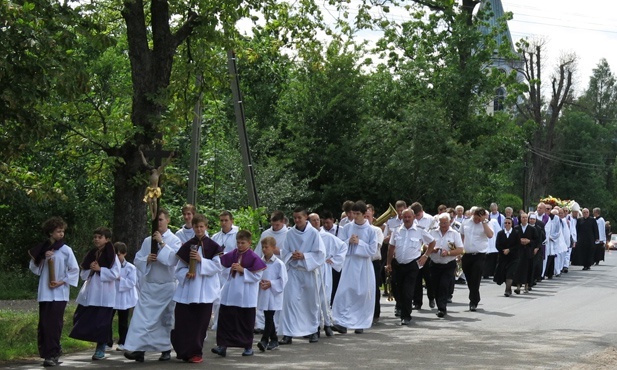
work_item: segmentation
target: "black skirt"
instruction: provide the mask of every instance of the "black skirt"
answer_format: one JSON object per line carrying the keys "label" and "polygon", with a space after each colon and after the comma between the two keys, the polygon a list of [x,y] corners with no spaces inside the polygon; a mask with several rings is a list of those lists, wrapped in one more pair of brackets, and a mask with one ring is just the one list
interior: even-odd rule
{"label": "black skirt", "polygon": [[245,308],[234,306],[228,306],[220,304],[217,328],[217,345],[224,347],[238,347],[247,349],[252,347],[253,339],[253,332],[255,321],[256,307]]}
{"label": "black skirt", "polygon": [[78,306],[73,317],[73,328],[69,336],[70,337],[76,339],[98,343],[106,343],[110,342],[112,338],[110,337],[113,314],[113,307],[87,306],[78,305]]}

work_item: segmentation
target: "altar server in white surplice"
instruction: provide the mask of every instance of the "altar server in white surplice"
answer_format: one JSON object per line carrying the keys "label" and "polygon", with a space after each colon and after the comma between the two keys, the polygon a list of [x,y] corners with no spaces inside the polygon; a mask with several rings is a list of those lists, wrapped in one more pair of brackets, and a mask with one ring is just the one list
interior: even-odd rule
{"label": "altar server in white surplice", "polygon": [[[175,303],[172,299],[176,289],[175,267],[178,261],[176,255],[181,245],[180,239],[168,229],[170,218],[168,211],[161,208],[158,213],[158,231],[145,239],[135,257],[134,263],[139,273],[139,298],[131,319],[125,345],[125,357],[140,362],[144,362],[144,351],[151,351],[162,352],[160,360],[165,361],[169,360],[171,348],[170,333],[174,323],[173,318]],[[151,241],[153,237],[157,243],[159,249],[157,254],[151,253]]]}
{"label": "altar server in white surplice", "polygon": [[320,288],[320,297],[321,323],[327,336],[333,336],[332,325],[331,303],[330,299],[332,291],[332,270],[341,271],[347,251],[347,246],[342,240],[326,231],[320,227],[321,220],[317,213],[310,213],[309,220],[311,224],[315,229],[320,230],[320,234],[326,251],[326,257],[325,262],[320,268],[320,272],[322,280],[322,284]]}
{"label": "altar server in white surplice", "polygon": [[348,245],[348,249],[342,271],[338,289],[332,307],[333,319],[335,323],[333,329],[342,333],[346,332],[347,328],[355,329],[356,333],[362,333],[364,329],[370,328],[372,324],[375,305],[375,276],[371,259],[376,253],[378,241],[374,230],[365,218],[367,207],[363,201],[357,201],[352,208],[354,220],[343,228],[341,239]]}
{"label": "altar server in white surplice", "polygon": [[317,332],[320,322],[319,288],[322,284],[319,269],[325,262],[325,247],[318,231],[307,222],[308,214],[304,208],[295,208],[293,215],[295,226],[289,229],[284,247],[281,250],[281,258],[286,265],[288,274],[288,282],[285,288],[283,300],[283,308],[281,314],[281,331],[283,338],[279,344],[291,344],[294,337],[310,336],[309,341],[313,343],[318,341]]}

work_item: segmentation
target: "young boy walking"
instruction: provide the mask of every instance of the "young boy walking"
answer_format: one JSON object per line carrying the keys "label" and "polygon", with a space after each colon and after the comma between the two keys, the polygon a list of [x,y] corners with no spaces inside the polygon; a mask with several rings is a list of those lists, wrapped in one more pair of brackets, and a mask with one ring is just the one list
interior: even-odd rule
{"label": "young boy walking", "polygon": [[[116,312],[118,313],[118,325],[119,339],[117,343],[116,351],[124,351],[124,344],[128,330],[130,310],[136,305],[138,298],[138,294],[136,286],[137,282],[137,271],[135,266],[126,260],[126,256],[128,251],[125,243],[117,242],[114,245],[121,267],[121,273],[119,278],[115,281],[116,287],[116,297],[112,319]],[[113,347],[113,334],[112,339],[110,347]]]}
{"label": "young boy walking", "polygon": [[64,233],[67,225],[60,217],[52,217],[43,223],[42,228],[47,238],[44,242],[29,250],[30,260],[29,267],[32,272],[39,276],[39,283],[37,299],[39,303],[39,319],[37,333],[39,356],[44,359],[43,365],[48,368],[60,364],[59,358],[61,354],[60,339],[64,322],[63,318],[66,305],[69,299],[69,285],[77,286],[79,274],[79,267],[72,250],[64,241]]}

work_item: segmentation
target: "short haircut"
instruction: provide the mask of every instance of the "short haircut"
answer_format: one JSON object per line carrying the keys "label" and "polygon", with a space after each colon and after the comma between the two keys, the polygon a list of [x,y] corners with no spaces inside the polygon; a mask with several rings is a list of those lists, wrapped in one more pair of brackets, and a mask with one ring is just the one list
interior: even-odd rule
{"label": "short haircut", "polygon": [[462,205],[458,205],[455,207],[455,211],[459,210],[460,209],[464,211],[464,207]]}
{"label": "short haircut", "polygon": [[423,211],[423,209],[422,205],[418,202],[414,202],[410,207],[414,212],[416,214]]}
{"label": "short haircut", "polygon": [[406,202],[402,200],[398,200],[397,202],[396,200],[395,207],[396,209],[401,208],[407,208],[407,206]]}
{"label": "short haircut", "polygon": [[62,218],[58,217],[51,217],[51,218],[45,221],[42,225],[42,229],[44,233],[48,236],[52,234],[56,229],[60,228],[64,230],[68,227],[66,223]]}
{"label": "short haircut", "polygon": [[511,207],[507,207],[503,210],[505,211],[509,211],[508,210],[512,212],[513,212],[513,208]]}
{"label": "short haircut", "polygon": [[308,214],[305,208],[301,207],[296,207],[293,211],[293,213],[301,213],[308,217]]}
{"label": "short haircut", "polygon": [[331,211],[325,210],[324,212],[323,210],[321,217],[324,219],[334,219],[334,216]]}
{"label": "short haircut", "polygon": [[363,214],[365,214],[367,210],[367,206],[365,202],[361,201],[358,201],[354,203],[351,209],[351,211],[356,212],[360,212]]}
{"label": "short haircut", "polygon": [[600,213],[601,211],[602,210],[598,207],[594,208],[593,209],[593,213]]}
{"label": "short haircut", "polygon": [[455,213],[455,209],[451,207],[450,207],[448,208],[447,208],[445,212],[450,213]]}
{"label": "short haircut", "polygon": [[199,224],[200,223],[204,223],[204,224],[207,228],[208,224],[208,220],[204,215],[200,214],[194,214],[194,216],[191,222],[192,226],[195,226]]}
{"label": "short haircut", "polygon": [[352,211],[352,208],[355,203],[352,201],[350,200],[348,200],[344,202],[342,206],[342,210],[346,213]]}
{"label": "short haircut", "polygon": [[481,207],[476,207],[474,211],[473,212],[474,215],[479,216],[483,216],[487,213],[485,209]]}
{"label": "short haircut", "polygon": [[285,221],[285,215],[282,211],[278,210],[272,211],[270,221],[272,222]]}
{"label": "short haircut", "polygon": [[117,254],[127,254],[128,252],[128,250],[126,244],[122,242],[117,242],[113,244],[114,248],[115,249]]}
{"label": "short haircut", "polygon": [[367,204],[366,206],[368,211],[368,209],[370,209],[374,212],[372,213],[375,213],[375,209],[373,205],[371,204]]}
{"label": "short haircut", "polygon": [[157,215],[157,219],[159,215],[164,215],[167,220],[170,220],[170,215],[168,210],[162,208],[158,210]]}
{"label": "short haircut", "polygon": [[182,213],[189,212],[191,212],[194,216],[196,213],[196,208],[194,205],[190,204],[187,204],[183,206],[181,210],[182,210]]}
{"label": "short haircut", "polygon": [[233,220],[233,216],[232,213],[226,210],[225,210],[221,212],[220,211],[219,218],[224,217],[229,217],[230,220]]}
{"label": "short haircut", "polygon": [[250,242],[252,239],[252,234],[247,230],[240,230],[236,235],[236,240],[247,240]]}
{"label": "short haircut", "polygon": [[107,239],[111,239],[112,237],[112,233],[110,229],[106,227],[99,227],[94,230],[93,234],[98,235],[100,235],[106,238]]}
{"label": "short haircut", "polygon": [[268,237],[264,237],[261,241],[262,246],[265,245],[269,246],[276,247],[276,240],[275,238],[271,236],[266,236]]}
{"label": "short haircut", "polygon": [[450,219],[450,217],[449,213],[443,212],[445,213],[440,213],[438,216],[438,220],[447,219],[449,223]]}
{"label": "short haircut", "polygon": [[441,213],[445,212],[447,210],[447,206],[443,204],[442,204],[438,206],[438,214]]}

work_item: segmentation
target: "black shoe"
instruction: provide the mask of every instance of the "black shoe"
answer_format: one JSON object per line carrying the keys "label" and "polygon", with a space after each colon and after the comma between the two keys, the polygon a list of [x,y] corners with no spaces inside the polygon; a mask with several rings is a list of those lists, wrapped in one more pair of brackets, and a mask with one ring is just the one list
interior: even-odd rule
{"label": "black shoe", "polygon": [[264,330],[262,329],[255,328],[253,332],[254,334],[258,334],[259,335],[263,334]]}
{"label": "black shoe", "polygon": [[429,307],[432,309],[436,307],[435,299],[430,299],[429,302]]}
{"label": "black shoe", "polygon": [[172,351],[163,351],[161,354],[161,355],[158,360],[161,361],[169,361],[171,359],[170,352]]}
{"label": "black shoe", "polygon": [[415,310],[421,310],[422,305],[417,305],[415,304],[411,307]]}
{"label": "black shoe", "polygon": [[437,315],[439,318],[443,318],[446,314],[445,311],[441,311],[441,309],[437,314]]}
{"label": "black shoe", "polygon": [[126,351],[128,352],[124,352],[124,357],[128,359],[137,361],[138,362],[144,362],[144,351],[136,351],[130,352]]}
{"label": "black shoe", "polygon": [[401,312],[400,309],[395,308],[395,317],[399,317],[401,316]]}
{"label": "black shoe", "polygon": [[469,306],[469,310],[472,312],[476,312],[477,308],[477,305],[473,304],[470,304]]}
{"label": "black shoe", "polygon": [[268,343],[263,341],[261,341],[257,343],[257,345],[258,349],[262,352],[266,352],[265,351],[268,345]]}
{"label": "black shoe", "polygon": [[488,279],[491,277],[487,276],[483,276],[483,279]]}
{"label": "black shoe", "polygon": [[211,352],[218,355],[222,357],[226,357],[226,347],[218,346],[211,349]]}
{"label": "black shoe", "polygon": [[362,329],[357,329],[353,332],[355,332],[355,334],[360,334],[364,333],[364,330]]}
{"label": "black shoe", "polygon": [[598,266],[599,266],[599,262],[596,262],[595,265]]}
{"label": "black shoe", "polygon": [[520,289],[518,288],[514,290],[514,293],[518,294],[517,295],[521,293]]}
{"label": "black shoe", "polygon": [[50,358],[56,363],[54,364],[58,365],[62,364],[62,361],[59,361],[60,357],[60,355]]}
{"label": "black shoe", "polygon": [[568,273],[568,269],[569,268],[565,267],[562,269],[562,273]]}
{"label": "black shoe", "polygon": [[466,280],[462,278],[458,278],[455,282],[457,284],[466,284]]}
{"label": "black shoe", "polygon": [[447,303],[452,303],[452,301],[453,303],[452,298],[448,298],[447,301]]}
{"label": "black shoe", "polygon": [[267,349],[268,350],[273,350],[278,349],[279,345],[279,342],[277,341],[272,341],[268,344]]}
{"label": "black shoe", "polygon": [[324,326],[324,330],[327,337],[330,337],[334,335],[334,333],[331,327],[329,326]]}
{"label": "black shoe", "polygon": [[43,365],[45,367],[52,367],[56,366],[56,362],[52,359],[50,358],[44,360]]}
{"label": "black shoe", "polygon": [[340,333],[341,334],[346,334],[347,332],[347,328],[343,327],[339,325],[336,324],[332,326],[332,330]]}
{"label": "black shoe", "polygon": [[283,336],[282,340],[278,343],[281,345],[285,345],[292,344],[292,337],[287,336]]}
{"label": "black shoe", "polygon": [[505,292],[504,295],[506,297],[510,297],[511,293],[512,292]]}
{"label": "black shoe", "polygon": [[401,325],[408,326],[410,324],[411,320],[411,318],[407,319],[402,319],[401,321]]}
{"label": "black shoe", "polygon": [[254,353],[253,352],[252,348],[248,348],[246,349],[242,352],[242,356],[253,356]]}
{"label": "black shoe", "polygon": [[314,333],[309,336],[309,343],[314,343],[318,342],[319,339],[317,333]]}

